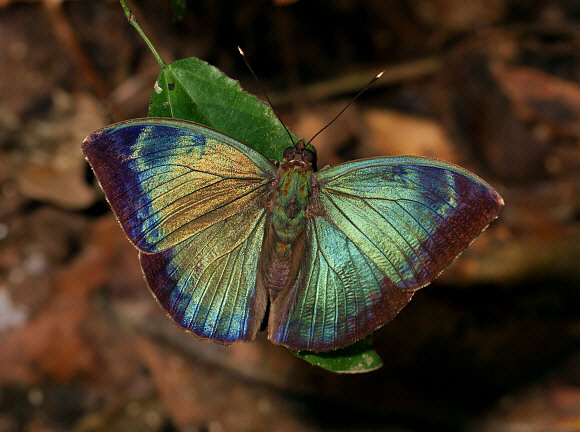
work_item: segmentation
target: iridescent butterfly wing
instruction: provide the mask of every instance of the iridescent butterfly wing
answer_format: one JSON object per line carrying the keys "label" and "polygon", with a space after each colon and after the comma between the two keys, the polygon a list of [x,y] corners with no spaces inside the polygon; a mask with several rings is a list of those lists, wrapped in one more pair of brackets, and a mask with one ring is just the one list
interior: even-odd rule
{"label": "iridescent butterfly wing", "polygon": [[272,302],[269,322],[269,337],[273,342],[298,350],[324,351],[348,346],[389,321],[409,302],[415,291],[429,283],[497,217],[504,202],[493,188],[473,174],[460,167],[431,159],[415,157],[394,157],[361,160],[322,170],[317,173],[310,207],[307,211],[311,216],[306,224],[307,238],[301,265],[295,284]]}
{"label": "iridescent butterfly wing", "polygon": [[269,160],[250,148],[206,127],[188,122],[165,119],[142,119],[112,125],[90,135],[83,144],[83,151],[94,171],[116,216],[131,242],[139,249],[142,268],[150,289],[163,307],[178,324],[200,337],[226,343],[242,340],[252,340],[259,328],[266,310],[267,293],[255,285],[267,214],[261,202],[269,190],[276,168]]}

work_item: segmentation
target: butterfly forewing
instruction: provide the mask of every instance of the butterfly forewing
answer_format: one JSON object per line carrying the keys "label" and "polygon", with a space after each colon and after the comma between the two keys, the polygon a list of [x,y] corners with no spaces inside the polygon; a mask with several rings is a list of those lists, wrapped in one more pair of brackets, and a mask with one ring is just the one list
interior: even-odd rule
{"label": "butterfly forewing", "polygon": [[265,229],[266,212],[263,203],[276,169],[272,163],[249,147],[204,126],[182,121],[163,119],[141,119],[112,125],[89,136],[83,144],[83,149],[118,219],[130,240],[140,249],[140,258],[144,274],[151,290],[162,306],[177,323],[198,336],[226,343],[253,339],[266,311],[267,293],[256,285],[257,268]]}
{"label": "butterfly forewing", "polygon": [[114,212],[130,240],[141,250],[148,252],[158,252],[176,244],[198,231],[237,213],[246,206],[251,205],[268,190],[268,184],[275,172],[273,164],[254,150],[234,140],[208,128],[188,122],[165,119],[143,119],[116,124],[96,132],[89,136],[83,144],[83,151],[94,171]]}
{"label": "butterfly forewing", "polygon": [[394,317],[410,299],[414,291],[429,283],[499,214],[503,201],[496,191],[476,176],[457,166],[430,159],[413,157],[371,159],[344,164],[316,173],[320,194],[312,199],[317,207],[308,223],[308,245],[306,255],[294,287],[272,310],[270,336],[273,341],[293,348],[321,351],[347,346],[370,333]]}

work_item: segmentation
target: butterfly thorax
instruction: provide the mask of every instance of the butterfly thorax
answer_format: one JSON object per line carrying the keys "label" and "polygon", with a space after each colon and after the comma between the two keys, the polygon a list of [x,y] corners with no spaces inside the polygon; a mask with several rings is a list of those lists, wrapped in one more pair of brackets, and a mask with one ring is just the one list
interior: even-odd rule
{"label": "butterfly thorax", "polygon": [[282,165],[278,171],[278,178],[277,189],[272,212],[272,226],[280,242],[286,244],[293,244],[302,233],[306,222],[306,211],[312,191],[312,169],[299,166],[288,166]]}
{"label": "butterfly thorax", "polygon": [[316,165],[316,155],[314,151],[306,148],[305,140],[299,140],[295,146],[286,148],[283,155],[284,161],[278,169],[275,189],[274,204],[272,211],[272,226],[278,238],[278,242],[287,245],[292,245],[302,234],[306,221],[306,212],[312,192],[312,178]]}
{"label": "butterfly thorax", "polygon": [[299,141],[295,147],[288,148],[284,153],[284,161],[277,170],[276,181],[273,186],[270,205],[270,225],[265,234],[260,267],[264,285],[270,293],[270,300],[274,301],[281,292],[287,292],[293,285],[298,272],[303,252],[304,242],[304,235],[313,189],[313,177],[315,162],[315,154],[309,150],[305,150],[305,142]]}

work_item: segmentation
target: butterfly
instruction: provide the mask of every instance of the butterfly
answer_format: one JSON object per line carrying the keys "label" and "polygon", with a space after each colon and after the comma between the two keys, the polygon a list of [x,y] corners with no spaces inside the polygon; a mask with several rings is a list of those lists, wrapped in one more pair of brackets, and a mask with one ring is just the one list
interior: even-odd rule
{"label": "butterfly", "polygon": [[148,118],[116,123],[87,136],[81,147],[124,231],[137,250],[144,277],[155,298],[177,324],[199,337],[226,344],[253,340],[262,326],[267,325],[269,340],[292,350],[326,351],[349,346],[391,320],[411,299],[415,292],[431,282],[498,216],[504,200],[489,184],[463,168],[446,162],[421,157],[383,157],[353,161],[316,171],[316,154],[302,139],[284,151],[282,163],[274,163],[253,149],[217,131],[193,122],[160,118]]}

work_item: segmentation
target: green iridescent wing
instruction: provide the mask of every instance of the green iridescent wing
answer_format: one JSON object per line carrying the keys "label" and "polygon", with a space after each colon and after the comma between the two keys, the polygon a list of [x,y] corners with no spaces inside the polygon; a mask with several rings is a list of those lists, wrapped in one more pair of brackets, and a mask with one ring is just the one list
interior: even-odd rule
{"label": "green iridescent wing", "polygon": [[272,163],[252,149],[220,133],[201,125],[179,120],[148,118],[112,125],[90,135],[83,144],[83,151],[92,167],[118,220],[132,243],[140,250],[140,259],[145,277],[155,297],[177,323],[198,336],[225,343],[253,339],[263,318],[267,303],[267,292],[256,287],[256,274],[264,232],[266,213],[260,202],[268,191],[276,169]]}
{"label": "green iridescent wing", "polygon": [[493,188],[473,174],[455,165],[431,159],[415,157],[369,159],[341,165],[317,172],[318,190],[312,198],[311,217],[307,224],[307,243],[299,274],[293,289],[283,293],[271,306],[269,336],[272,341],[297,350],[323,351],[348,346],[389,321],[409,302],[414,292],[432,281],[499,214],[504,201]]}

